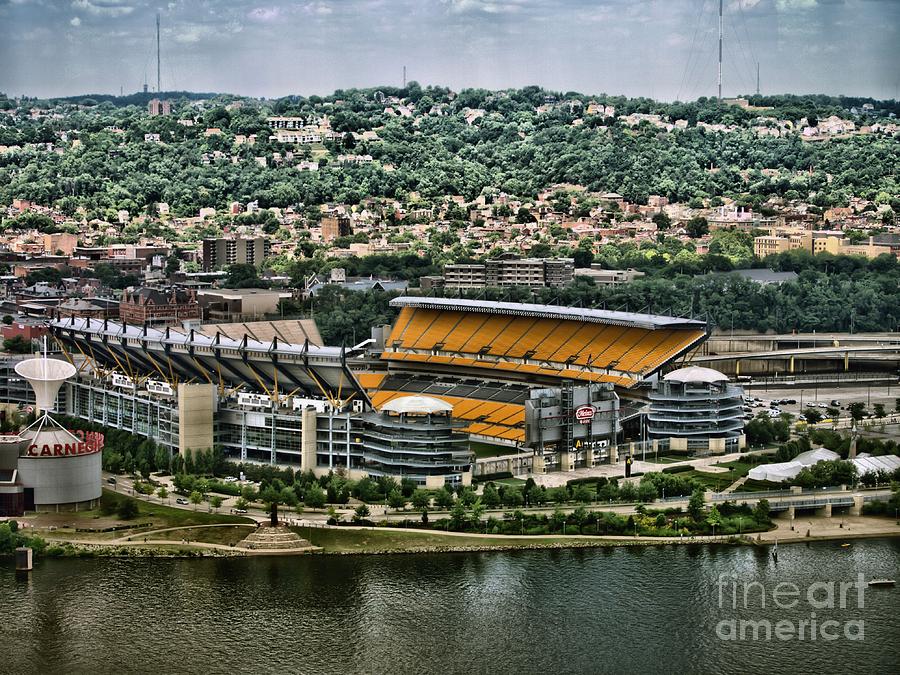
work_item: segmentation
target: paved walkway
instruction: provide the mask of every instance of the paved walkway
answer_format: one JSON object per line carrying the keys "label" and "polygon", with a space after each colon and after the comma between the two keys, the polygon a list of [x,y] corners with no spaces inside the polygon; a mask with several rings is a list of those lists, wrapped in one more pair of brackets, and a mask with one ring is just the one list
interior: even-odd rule
{"label": "paved walkway", "polygon": [[721,492],[729,494],[737,490],[741,486],[748,480],[748,476],[743,476],[727,487]]}
{"label": "paved walkway", "polygon": [[[597,477],[621,477],[624,473],[624,460],[614,464],[606,464],[591,468],[587,468],[566,472],[562,471],[543,474],[528,473],[516,477],[525,479],[532,477],[537,484],[548,487],[556,487],[563,486],[570,480],[578,478]],[[750,451],[742,453],[733,453],[703,457],[668,463],[658,463],[636,459],[632,466],[632,473],[660,472],[667,467],[681,466],[704,467],[744,459],[750,455],[763,454],[772,451],[767,449]],[[636,457],[642,456],[638,453]]]}

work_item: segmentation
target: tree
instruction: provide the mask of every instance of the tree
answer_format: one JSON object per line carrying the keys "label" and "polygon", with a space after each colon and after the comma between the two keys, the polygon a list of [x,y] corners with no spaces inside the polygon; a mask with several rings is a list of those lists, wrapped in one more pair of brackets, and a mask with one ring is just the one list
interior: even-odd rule
{"label": "tree", "polygon": [[863,419],[867,414],[867,410],[865,404],[861,402],[854,402],[849,404],[848,409],[852,419],[855,421],[859,421]]}
{"label": "tree", "polygon": [[703,217],[694,217],[689,220],[685,226],[685,230],[689,237],[696,239],[709,233],[709,228],[708,221]]}
{"label": "tree", "polygon": [[648,504],[657,498],[656,490],[656,486],[649,482],[644,482],[642,481],[638,487],[638,501]]}
{"label": "tree", "polygon": [[395,489],[391,491],[388,495],[387,500],[389,506],[397,510],[402,509],[406,506],[407,500],[405,499],[400,491]]}
{"label": "tree", "polygon": [[453,494],[448,490],[446,486],[442,486],[435,494],[434,501],[437,506],[442,509],[448,509],[452,506],[454,501]]}
{"label": "tree", "polygon": [[671,225],[671,219],[667,214],[663,212],[658,212],[652,217],[652,221],[656,224],[658,230],[663,231],[667,230]]}
{"label": "tree", "polygon": [[577,486],[573,492],[573,500],[577,502],[584,503],[588,503],[592,500],[593,496],[590,490],[587,486],[582,484]]}
{"label": "tree", "polygon": [[411,499],[413,507],[418,510],[424,509],[429,506],[431,497],[429,491],[419,488],[417,488],[412,494]]}
{"label": "tree", "polygon": [[566,516],[560,508],[556,508],[550,518],[550,524],[552,532],[558,531],[562,529],[566,521]]}
{"label": "tree", "polygon": [[358,523],[364,521],[370,517],[371,513],[369,508],[367,504],[361,504],[356,507],[352,520]]}
{"label": "tree", "polygon": [[213,509],[217,511],[221,506],[223,502],[223,497],[218,495],[214,495],[210,497],[210,504]]}
{"label": "tree", "polygon": [[494,509],[499,506],[501,502],[499,494],[494,484],[490,481],[484,488],[482,496],[482,500],[486,507]]}
{"label": "tree", "polygon": [[127,498],[120,501],[116,510],[118,517],[123,520],[130,520],[136,517],[139,513],[139,509],[136,501]]}
{"label": "tree", "polygon": [[588,514],[587,510],[584,506],[580,506],[575,509],[571,515],[571,519],[578,529],[580,535],[584,526],[588,520]]}
{"label": "tree", "polygon": [[704,508],[704,493],[702,489],[698,488],[691,495],[688,506],[688,512],[690,516],[695,522],[699,522],[703,514]]}
{"label": "tree", "polygon": [[840,416],[840,409],[834,406],[830,406],[826,408],[826,412],[832,421],[833,426],[836,426],[838,420]]}
{"label": "tree", "polygon": [[317,483],[313,483],[306,490],[304,497],[304,504],[309,508],[319,509],[324,507],[326,503],[326,493]]}
{"label": "tree", "polygon": [[159,498],[161,502],[168,497],[168,490],[164,487],[160,487],[157,491],[157,495]]}
{"label": "tree", "polygon": [[196,512],[196,507],[202,502],[203,498],[203,494],[201,492],[195,490],[195,491],[191,492],[189,496],[189,501],[194,505],[194,509]]}
{"label": "tree", "polygon": [[880,419],[886,417],[887,415],[884,403],[877,403],[873,405],[873,410],[875,417]]}
{"label": "tree", "polygon": [[723,520],[721,515],[716,505],[712,505],[707,516],[706,522],[712,527],[713,531],[713,536],[715,533],[715,528],[722,525]]}
{"label": "tree", "polygon": [[822,420],[823,416],[821,412],[817,409],[813,408],[807,408],[802,414],[805,420],[810,424],[815,424]]}
{"label": "tree", "polygon": [[481,500],[482,499],[478,499],[471,505],[471,517],[473,525],[477,528],[480,527],[480,524],[486,510],[485,506]]}
{"label": "tree", "polygon": [[461,530],[464,528],[466,521],[466,507],[461,500],[457,500],[450,512],[450,527],[455,530]]}
{"label": "tree", "polygon": [[757,523],[761,525],[767,525],[770,521],[770,505],[767,499],[760,499],[753,511],[753,516]]}
{"label": "tree", "polygon": [[26,339],[19,335],[16,335],[11,338],[7,338],[3,340],[3,347],[5,351],[16,354],[24,354],[31,353],[32,349],[32,345],[31,341]]}
{"label": "tree", "polygon": [[249,504],[245,498],[241,497],[236,500],[235,505],[235,509],[240,510],[246,510]]}

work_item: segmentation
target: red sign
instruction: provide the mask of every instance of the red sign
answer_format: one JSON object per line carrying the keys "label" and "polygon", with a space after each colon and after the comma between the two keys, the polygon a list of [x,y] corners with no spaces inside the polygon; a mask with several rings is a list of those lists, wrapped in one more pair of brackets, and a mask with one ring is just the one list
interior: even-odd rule
{"label": "red sign", "polygon": [[595,408],[591,405],[584,405],[579,407],[575,411],[575,418],[580,422],[586,424],[591,422],[595,414]]}
{"label": "red sign", "polygon": [[70,432],[82,440],[76,443],[57,444],[44,444],[40,446],[33,444],[26,449],[25,457],[53,457],[70,456],[92,454],[101,451],[104,445],[104,434],[99,432],[75,430]]}

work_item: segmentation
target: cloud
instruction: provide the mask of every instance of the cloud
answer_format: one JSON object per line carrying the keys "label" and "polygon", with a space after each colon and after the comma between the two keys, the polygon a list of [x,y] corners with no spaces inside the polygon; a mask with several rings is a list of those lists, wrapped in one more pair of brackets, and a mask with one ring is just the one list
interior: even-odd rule
{"label": "cloud", "polygon": [[333,12],[332,8],[327,4],[323,2],[312,2],[304,6],[304,9],[307,13],[322,16],[326,16],[332,14]]}
{"label": "cloud", "polygon": [[124,3],[119,0],[73,0],[71,4],[73,9],[84,11],[96,16],[117,17],[127,15],[134,11],[134,7]]}
{"label": "cloud", "polygon": [[247,16],[252,20],[262,22],[272,22],[278,19],[281,15],[281,10],[277,7],[257,7],[249,12]]}
{"label": "cloud", "polygon": [[442,0],[443,3],[448,6],[448,11],[453,14],[507,14],[519,12],[522,8],[522,3],[518,0]]}
{"label": "cloud", "polygon": [[817,0],[776,0],[776,8],[780,11],[802,10],[814,8],[818,5]]}
{"label": "cloud", "polygon": [[208,26],[196,24],[181,26],[174,36],[175,42],[183,44],[191,44],[199,42],[205,38],[214,35],[216,31]]}
{"label": "cloud", "polygon": [[76,16],[70,20],[70,24],[75,27],[77,27],[81,25],[81,20],[80,18]]}

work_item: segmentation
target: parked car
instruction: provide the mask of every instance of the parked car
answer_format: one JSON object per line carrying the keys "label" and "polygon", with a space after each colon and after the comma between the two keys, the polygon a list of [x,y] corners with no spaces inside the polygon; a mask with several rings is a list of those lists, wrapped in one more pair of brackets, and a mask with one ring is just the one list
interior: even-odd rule
{"label": "parked car", "polygon": [[176,498],[176,503],[182,505],[186,505],[189,503],[188,500],[182,498],[178,498],[177,500]]}
{"label": "parked car", "polygon": [[110,484],[114,485],[118,482],[117,481],[115,477],[111,477],[107,478],[107,483]]}

